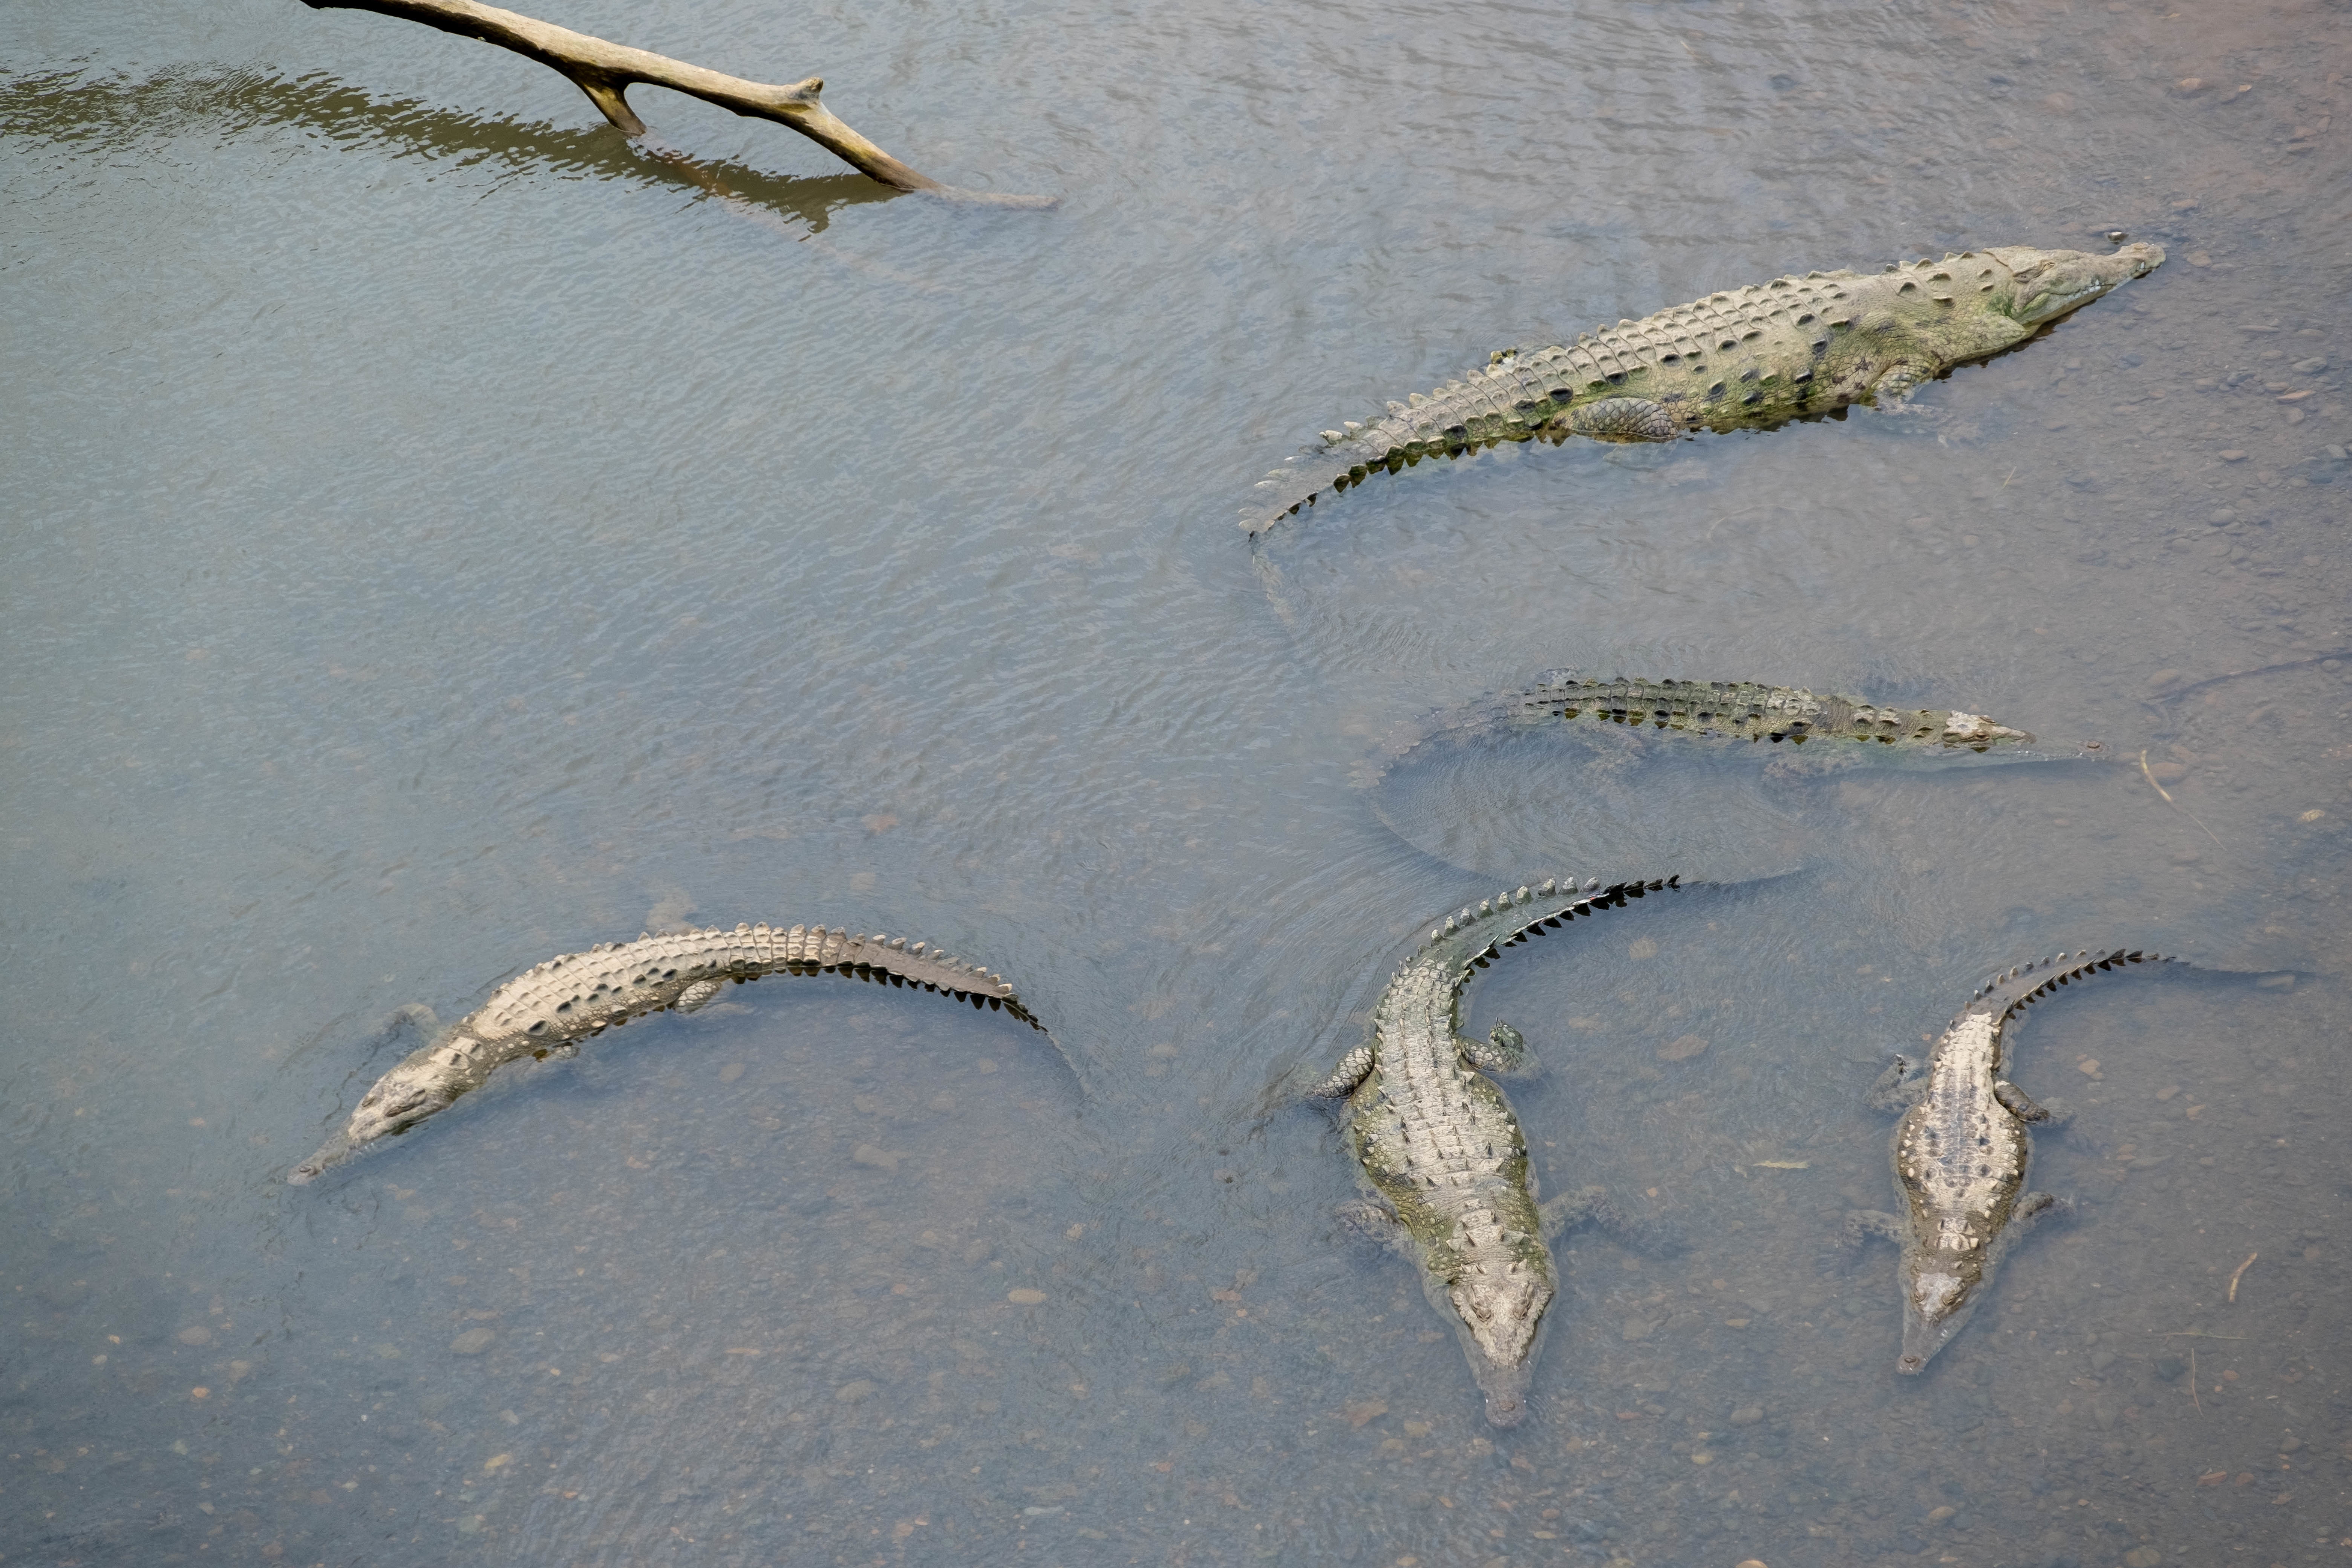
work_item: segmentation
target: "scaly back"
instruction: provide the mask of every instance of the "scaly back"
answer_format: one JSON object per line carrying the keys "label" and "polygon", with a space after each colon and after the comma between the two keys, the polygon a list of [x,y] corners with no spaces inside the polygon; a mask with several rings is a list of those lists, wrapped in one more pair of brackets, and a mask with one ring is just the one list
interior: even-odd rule
{"label": "scaly back", "polygon": [[493,1044],[526,1039],[542,1045],[577,1038],[630,1018],[674,1005],[688,988],[702,982],[752,979],[766,974],[836,973],[902,984],[912,984],[983,1006],[998,1006],[1041,1028],[1002,976],[906,939],[851,934],[838,928],[740,924],[730,931],[717,928],[640,938],[632,942],[602,944],[538,964],[500,986],[484,1005],[459,1025],[459,1030]]}

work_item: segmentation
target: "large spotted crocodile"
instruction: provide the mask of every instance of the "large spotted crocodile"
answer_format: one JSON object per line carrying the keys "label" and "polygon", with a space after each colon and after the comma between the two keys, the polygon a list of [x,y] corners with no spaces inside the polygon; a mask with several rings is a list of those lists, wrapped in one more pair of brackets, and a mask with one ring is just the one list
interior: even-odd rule
{"label": "large spotted crocodile", "polygon": [[2064,954],[2013,969],[1980,988],[1932,1047],[1923,1069],[1898,1055],[1874,1086],[1869,1098],[1874,1108],[1901,1114],[1890,1148],[1900,1213],[1857,1211],[1847,1215],[1846,1239],[1855,1245],[1873,1236],[1897,1242],[1904,1314],[1897,1372],[1915,1375],[1958,1333],[1988,1290],[1999,1264],[2026,1227],[2058,1206],[2058,1199],[2025,1187],[2032,1152],[2028,1125],[2060,1126],[2068,1114],[2061,1101],[2038,1106],[2006,1077],[2006,1033],[2011,1021],[2031,1003],[2094,973],[2145,963],[2176,963],[2153,953],[2121,951]]}
{"label": "large spotted crocodile", "polygon": [[1895,709],[1859,697],[1752,683],[1580,677],[1571,671],[1550,671],[1529,685],[1449,710],[1392,733],[1383,743],[1372,767],[1371,784],[1421,746],[1440,735],[1462,739],[1516,730],[1613,725],[1718,741],[1801,748],[1813,742],[1815,757],[1893,762],[1922,765],[1999,752],[2021,755],[2036,740],[2032,734],[1963,710]]}
{"label": "large spotted crocodile", "polygon": [[690,1013],[710,1002],[730,980],[740,983],[772,973],[832,973],[944,993],[979,1007],[1003,1010],[1042,1030],[1002,976],[906,939],[850,934],[840,929],[739,924],[731,931],[712,928],[599,945],[541,963],[500,985],[485,1005],[444,1032],[422,1006],[402,1010],[425,1028],[429,1042],[392,1068],[362,1097],[344,1129],[289,1173],[289,1181],[299,1185],[378,1140],[404,1131],[483,1083],[498,1067],[525,1057],[542,1058],[637,1017],[669,1009]]}
{"label": "large spotted crocodile", "polygon": [[1373,1009],[1370,1039],[1349,1052],[1311,1095],[1345,1100],[1344,1132],[1373,1202],[1350,1211],[1350,1221],[1393,1242],[1416,1262],[1431,1304],[1453,1321],[1495,1426],[1519,1423],[1558,1279],[1546,1237],[1580,1220],[1634,1232],[1598,1187],[1538,1204],[1538,1180],[1519,1122],[1501,1089],[1484,1074],[1531,1072],[1535,1058],[1516,1029],[1498,1024],[1484,1042],[1459,1034],[1459,1002],[1470,975],[1510,944],[1677,884],[1674,879],[1579,889],[1572,879],[1501,893],[1444,920],[1398,969]]}
{"label": "large spotted crocodile", "polygon": [[1434,455],[1454,455],[1502,442],[1577,435],[1607,441],[1661,441],[1702,429],[1762,428],[1863,403],[1895,409],[1914,389],[1960,364],[1987,358],[2024,342],[2046,325],[2161,264],[2165,253],[2153,244],[2133,243],[2107,255],[2005,246],[1889,267],[1880,275],[1815,271],[1710,297],[1580,336],[1573,344],[1528,344],[1505,350],[1429,395],[1390,403],[1385,416],[1323,433],[1323,444],[1269,475],[1242,521],[1254,534],[1330,490]]}

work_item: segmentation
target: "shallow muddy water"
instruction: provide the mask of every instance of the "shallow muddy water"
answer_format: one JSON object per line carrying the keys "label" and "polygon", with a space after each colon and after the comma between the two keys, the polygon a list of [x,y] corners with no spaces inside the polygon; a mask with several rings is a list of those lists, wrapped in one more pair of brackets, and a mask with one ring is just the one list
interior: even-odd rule
{"label": "shallow muddy water", "polygon": [[[823,72],[835,110],[911,164],[961,186],[1059,195],[1043,213],[892,198],[788,132],[640,88],[665,158],[629,145],[542,67],[383,17],[239,0],[202,8],[21,4],[2,16],[0,793],[5,1367],[0,1367],[0,1552],[7,1563],[1800,1564],[2303,1564],[2352,1550],[2347,1324],[2352,554],[2346,550],[2352,17],[2340,5],[1630,5],[774,8],[574,0],[550,19],[765,80]],[[1521,342],[1778,275],[2002,243],[2101,248],[2115,229],[2166,247],[2166,266],[2016,352],[1923,391],[1940,420],[1853,416],[1647,449],[1531,446],[1379,478],[1252,543],[1234,523],[1255,478],[1320,430]],[[1470,989],[1465,1024],[1521,1027],[1547,1071],[1513,1089],[1549,1192],[1598,1183],[1690,1243],[1663,1258],[1574,1234],[1527,1424],[1491,1430],[1459,1351],[1404,1266],[1339,1234],[1353,1183],[1328,1117],[1289,1098],[1355,1042],[1397,945],[1449,909],[1555,872],[1710,880],[1507,954]],[[2018,1081],[2080,1112],[2038,1143],[2034,1180],[2077,1207],[2019,1248],[1975,1324],[1917,1380],[1898,1379],[1892,1259],[1839,1253],[1842,1215],[1892,1198],[1869,1082],[1999,966],[2092,944],[2152,947],[2201,966],[2072,987],[2018,1029]],[[664,925],[761,919],[904,932],[1002,969],[1053,1035],[910,992],[780,976],[502,1077],[431,1125],[307,1188],[282,1179],[411,1042],[385,1025],[408,1002],[453,1018],[536,960]],[[1819,773],[1651,748],[1602,787],[1551,738],[1373,780],[1395,726],[1559,668],[1782,683],[1990,714],[2090,761]]]}

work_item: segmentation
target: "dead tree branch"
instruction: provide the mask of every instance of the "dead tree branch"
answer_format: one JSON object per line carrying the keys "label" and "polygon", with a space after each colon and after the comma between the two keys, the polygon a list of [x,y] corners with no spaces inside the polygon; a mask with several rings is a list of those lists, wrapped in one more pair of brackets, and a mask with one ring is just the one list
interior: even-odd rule
{"label": "dead tree branch", "polygon": [[409,20],[512,50],[555,69],[577,85],[612,124],[632,138],[643,136],[647,129],[625,100],[625,89],[639,82],[662,87],[703,100],[737,114],[774,121],[812,139],[866,174],[897,189],[1008,205],[1047,205],[1052,198],[996,195],[956,190],[908,166],[856,132],[822,104],[820,76],[785,86],[754,82],[640,49],[594,37],[472,0],[302,0],[313,9],[341,8],[364,10]]}

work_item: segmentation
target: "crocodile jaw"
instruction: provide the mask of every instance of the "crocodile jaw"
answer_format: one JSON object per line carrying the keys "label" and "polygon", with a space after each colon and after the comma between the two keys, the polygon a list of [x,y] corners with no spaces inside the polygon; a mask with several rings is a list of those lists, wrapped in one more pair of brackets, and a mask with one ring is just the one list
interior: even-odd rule
{"label": "crocodile jaw", "polygon": [[1895,1370],[1904,1375],[1917,1375],[1936,1353],[1959,1333],[1975,1309],[1981,1280],[1972,1277],[1973,1272],[1948,1259],[1937,1259],[1906,1270],[1902,1347]]}
{"label": "crocodile jaw", "polygon": [[2023,326],[2036,327],[2057,319],[2159,266],[2166,258],[2160,247],[2139,241],[2105,256],[2072,251],[2043,251],[2029,247],[1994,247],[1989,252],[2013,272],[2015,293],[2006,313]]}
{"label": "crocodile jaw", "polygon": [[1979,749],[2004,743],[2031,744],[2037,739],[2032,733],[2000,724],[1983,716],[1953,710],[1947,717],[1942,743],[1948,747],[1972,747]]}
{"label": "crocodile jaw", "polygon": [[455,1100],[446,1078],[434,1072],[430,1065],[412,1059],[397,1067],[370,1090],[354,1111],[344,1130],[288,1173],[289,1184],[304,1184],[375,1141],[398,1133],[447,1107]]}
{"label": "crocodile jaw", "polygon": [[1447,1294],[1474,1376],[1486,1398],[1488,1421],[1498,1428],[1516,1426],[1525,1417],[1528,1390],[1554,1289],[1533,1268],[1516,1263],[1472,1265],[1448,1287]]}

